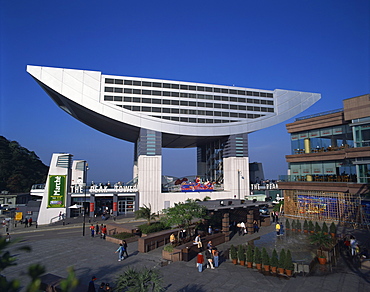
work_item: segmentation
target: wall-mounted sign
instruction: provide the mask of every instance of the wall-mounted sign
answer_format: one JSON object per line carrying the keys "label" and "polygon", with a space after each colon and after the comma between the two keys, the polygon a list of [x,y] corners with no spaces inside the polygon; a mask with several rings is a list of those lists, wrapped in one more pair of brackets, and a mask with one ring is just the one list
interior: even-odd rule
{"label": "wall-mounted sign", "polygon": [[50,208],[63,208],[65,207],[66,187],[66,175],[51,175],[49,176],[48,197],[48,203],[47,207]]}

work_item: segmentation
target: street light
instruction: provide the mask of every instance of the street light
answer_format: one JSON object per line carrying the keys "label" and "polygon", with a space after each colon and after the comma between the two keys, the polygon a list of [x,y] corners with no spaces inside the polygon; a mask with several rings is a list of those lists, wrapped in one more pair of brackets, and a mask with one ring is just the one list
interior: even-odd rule
{"label": "street light", "polygon": [[85,225],[86,209],[86,200],[87,184],[87,177],[88,165],[85,161],[84,178],[84,184],[83,182],[84,188],[84,200],[83,207],[84,205],[83,212],[83,231],[82,235],[85,236]]}

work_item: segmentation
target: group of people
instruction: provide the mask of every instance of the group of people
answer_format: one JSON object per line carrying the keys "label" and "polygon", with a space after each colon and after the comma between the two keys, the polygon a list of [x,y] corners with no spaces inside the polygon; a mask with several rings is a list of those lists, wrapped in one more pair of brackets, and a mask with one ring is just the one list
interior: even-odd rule
{"label": "group of people", "polygon": [[106,225],[101,224],[99,227],[99,223],[98,225],[97,223],[95,227],[92,223],[90,227],[91,237],[95,237],[95,235],[100,235],[101,240],[102,239],[106,239],[107,232],[107,228]]}
{"label": "group of people", "polygon": [[197,256],[197,267],[199,272],[203,272],[204,256],[206,259],[206,268],[216,269],[219,265],[219,252],[216,247],[213,247],[211,241],[209,241],[207,245],[207,249],[204,254],[200,251]]}
{"label": "group of people", "polygon": [[26,227],[24,228],[32,226],[33,221],[32,217],[28,218],[26,217],[23,223],[24,223],[24,227]]}
{"label": "group of people", "polygon": [[94,275],[89,283],[89,284],[87,292],[97,292],[112,291],[112,289],[109,284],[110,283],[101,282],[100,286],[99,287],[97,291],[95,288],[95,283],[94,283],[97,279]]}
{"label": "group of people", "polygon": [[284,227],[282,222],[278,222],[277,220],[275,227],[277,236],[283,235],[284,231]]}

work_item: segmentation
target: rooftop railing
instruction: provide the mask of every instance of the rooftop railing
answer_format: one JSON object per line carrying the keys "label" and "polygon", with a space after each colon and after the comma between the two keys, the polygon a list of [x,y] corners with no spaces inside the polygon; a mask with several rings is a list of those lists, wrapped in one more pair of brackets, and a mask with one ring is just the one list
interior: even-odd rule
{"label": "rooftop railing", "polygon": [[333,110],[320,113],[310,115],[302,117],[296,118],[296,121],[304,120],[306,119],[322,116],[331,114],[341,112],[343,112],[343,108],[338,109],[334,110]]}

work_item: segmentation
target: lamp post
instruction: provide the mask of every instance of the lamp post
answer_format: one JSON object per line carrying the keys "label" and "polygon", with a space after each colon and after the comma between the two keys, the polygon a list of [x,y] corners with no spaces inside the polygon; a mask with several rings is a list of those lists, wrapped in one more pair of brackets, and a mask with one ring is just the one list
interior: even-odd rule
{"label": "lamp post", "polygon": [[85,236],[85,227],[86,209],[86,201],[87,183],[87,177],[88,165],[85,161],[84,176],[84,184],[83,182],[84,188],[84,195],[83,212],[83,231],[82,235]]}

